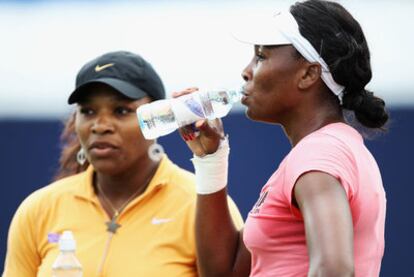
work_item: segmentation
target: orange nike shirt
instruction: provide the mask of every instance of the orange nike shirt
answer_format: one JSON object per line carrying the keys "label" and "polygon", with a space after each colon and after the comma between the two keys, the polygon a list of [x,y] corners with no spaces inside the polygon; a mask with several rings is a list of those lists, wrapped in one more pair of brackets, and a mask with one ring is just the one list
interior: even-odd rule
{"label": "orange nike shirt", "polygon": [[[89,168],[86,172],[60,180],[33,193],[20,205],[12,221],[9,232],[8,246],[3,277],[33,277],[50,277],[52,265],[59,252],[57,238],[63,231],[69,230],[73,232],[77,245],[76,254],[83,267],[83,275],[88,277],[99,276],[115,277],[124,276],[197,276],[194,227],[196,194],[194,176],[174,164],[165,156],[145,192],[129,203],[117,220],[121,226],[111,238],[105,223],[109,220],[96,195],[92,186],[93,168]],[[229,204],[235,224],[241,228],[244,222],[236,206],[230,198]]]}

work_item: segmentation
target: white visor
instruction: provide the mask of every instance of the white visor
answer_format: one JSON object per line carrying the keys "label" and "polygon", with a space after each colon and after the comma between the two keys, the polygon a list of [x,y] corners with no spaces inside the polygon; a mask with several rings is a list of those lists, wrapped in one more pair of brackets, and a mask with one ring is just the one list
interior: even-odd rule
{"label": "white visor", "polygon": [[302,36],[299,31],[299,27],[295,19],[291,13],[287,11],[275,13],[273,16],[265,16],[250,24],[237,31],[233,32],[233,36],[238,40],[242,42],[257,45],[269,46],[274,45],[284,45],[291,44],[308,62],[316,62],[320,64],[322,68],[321,78],[330,90],[336,95],[337,95],[341,103],[344,87],[335,82],[327,64],[307,39]]}

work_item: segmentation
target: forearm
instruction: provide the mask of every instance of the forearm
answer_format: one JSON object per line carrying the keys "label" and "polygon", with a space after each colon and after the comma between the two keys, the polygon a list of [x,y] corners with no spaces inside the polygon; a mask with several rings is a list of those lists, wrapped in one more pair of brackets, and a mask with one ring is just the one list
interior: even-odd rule
{"label": "forearm", "polygon": [[194,165],[196,174],[197,198],[196,223],[196,235],[197,251],[199,270],[202,276],[244,276],[249,274],[250,257],[241,240],[241,236],[239,231],[235,226],[229,209],[227,191],[226,187],[227,183],[227,178],[229,147],[227,139],[220,142],[220,146],[215,153],[199,157],[195,156],[192,160]]}
{"label": "forearm", "polygon": [[204,276],[231,276],[235,266],[238,254],[239,247],[239,243],[241,239],[239,231],[235,226],[231,217],[228,206],[226,188],[216,193],[204,195],[199,195],[197,200],[196,223],[196,232],[197,254],[199,262],[200,273]]}

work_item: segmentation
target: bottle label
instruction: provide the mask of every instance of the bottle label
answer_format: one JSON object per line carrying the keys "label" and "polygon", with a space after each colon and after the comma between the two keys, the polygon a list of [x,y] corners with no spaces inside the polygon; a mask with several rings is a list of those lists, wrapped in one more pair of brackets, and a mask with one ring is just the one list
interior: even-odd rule
{"label": "bottle label", "polygon": [[179,127],[185,126],[190,124],[198,120],[206,118],[202,104],[198,93],[193,93],[191,94],[185,95],[175,99],[173,99],[174,103],[172,104],[172,108],[177,122]]}
{"label": "bottle label", "polygon": [[168,134],[172,132],[179,127],[175,124],[175,117],[172,109],[170,100],[159,100],[140,106],[136,111],[140,128],[142,133],[146,139],[154,139],[160,136]]}

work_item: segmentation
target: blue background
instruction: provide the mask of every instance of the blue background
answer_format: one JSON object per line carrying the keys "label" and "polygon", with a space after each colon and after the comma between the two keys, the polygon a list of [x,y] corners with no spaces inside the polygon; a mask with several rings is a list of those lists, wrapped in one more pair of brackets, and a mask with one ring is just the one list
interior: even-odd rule
{"label": "blue background", "polygon": [[[395,108],[391,111],[391,122],[388,133],[366,142],[368,147],[376,158],[381,170],[387,197],[386,244],[381,276],[414,276],[414,270],[411,265],[412,259],[414,224],[412,218],[412,197],[414,190],[411,174],[413,169],[412,158],[414,153],[411,143],[414,137],[414,130],[413,126],[414,108]],[[0,167],[2,172],[0,230],[0,273],[3,269],[3,264],[6,247],[7,230],[14,212],[22,200],[34,190],[48,184],[55,172],[60,149],[59,137],[63,124],[57,120],[24,120],[0,119],[0,144],[1,148]],[[251,122],[241,113],[233,113],[224,119],[226,132],[230,135],[231,149],[229,176],[229,191],[245,217],[256,200],[261,187],[276,168],[283,157],[288,153],[290,146],[280,127]],[[189,160],[191,156],[189,151],[178,135],[175,133],[160,139],[171,159],[181,166],[192,171],[192,166]]]}

